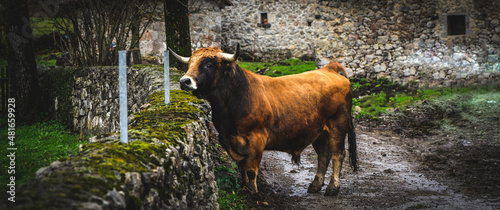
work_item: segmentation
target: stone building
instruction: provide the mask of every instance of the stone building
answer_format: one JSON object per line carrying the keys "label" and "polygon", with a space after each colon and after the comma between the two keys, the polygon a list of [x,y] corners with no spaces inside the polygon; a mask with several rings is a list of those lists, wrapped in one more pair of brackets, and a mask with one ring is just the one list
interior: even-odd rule
{"label": "stone building", "polygon": [[[217,45],[227,52],[233,52],[237,43],[242,44],[242,60],[273,61],[294,57],[306,60],[315,60],[318,68],[333,60],[342,63],[353,76],[363,78],[373,78],[386,77],[399,82],[417,84],[421,86],[484,84],[498,84],[500,71],[500,11],[500,0],[332,0],[328,1],[308,0],[189,0],[192,49]],[[157,38],[161,39],[162,28],[160,25]]]}

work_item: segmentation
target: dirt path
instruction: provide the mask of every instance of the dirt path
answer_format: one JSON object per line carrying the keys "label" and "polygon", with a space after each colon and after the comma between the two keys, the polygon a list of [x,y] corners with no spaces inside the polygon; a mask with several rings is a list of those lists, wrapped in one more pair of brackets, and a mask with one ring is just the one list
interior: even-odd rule
{"label": "dirt path", "polygon": [[[341,176],[341,190],[339,195],[335,197],[328,197],[323,195],[326,185],[320,193],[312,194],[307,193],[307,187],[314,177],[316,169],[316,154],[310,145],[302,154],[302,163],[299,167],[291,163],[289,154],[272,151],[265,151],[261,166],[261,170],[271,190],[279,199],[273,202],[279,202],[284,209],[500,209],[500,199],[488,197],[471,198],[456,190],[460,188],[460,184],[442,177],[437,181],[430,178],[419,171],[421,164],[407,149],[397,143],[401,137],[381,135],[375,132],[369,132],[358,128],[357,132],[359,163],[359,171],[355,172],[345,163]],[[331,167],[327,176],[330,177]]]}

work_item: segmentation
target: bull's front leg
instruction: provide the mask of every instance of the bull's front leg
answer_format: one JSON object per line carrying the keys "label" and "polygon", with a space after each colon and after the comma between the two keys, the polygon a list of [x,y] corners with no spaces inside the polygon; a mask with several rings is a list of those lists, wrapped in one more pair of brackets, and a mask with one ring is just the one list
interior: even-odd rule
{"label": "bull's front leg", "polygon": [[259,167],[260,162],[262,158],[263,151],[265,146],[260,139],[250,138],[234,137],[232,143],[232,149],[230,153],[233,159],[237,161],[239,169],[241,174],[242,182],[250,189],[252,193],[258,193],[257,182],[257,178]]}

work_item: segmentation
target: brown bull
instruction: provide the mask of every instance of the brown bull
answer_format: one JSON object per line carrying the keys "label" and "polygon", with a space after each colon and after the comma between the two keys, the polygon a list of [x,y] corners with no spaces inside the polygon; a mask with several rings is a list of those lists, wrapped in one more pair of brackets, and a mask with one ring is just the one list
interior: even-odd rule
{"label": "brown bull", "polygon": [[252,72],[240,68],[237,63],[240,47],[238,43],[236,52],[232,54],[223,53],[218,47],[197,49],[191,57],[183,57],[171,52],[180,61],[188,64],[188,71],[180,80],[182,89],[192,91],[197,97],[208,100],[212,107],[213,117],[213,122],[220,135],[220,144],[238,164],[244,184],[250,188],[254,193],[258,192],[256,178],[262,156],[264,150],[278,150],[291,154],[294,162],[299,163],[301,153],[308,145],[312,144],[318,156],[318,169],[314,180],[308,188],[308,192],[318,192],[322,187],[327,169],[331,159],[333,163],[333,175],[324,195],[337,195],[340,187],[340,174],[345,153],[345,138],[348,133],[350,161],[355,170],[357,169],[356,140],[351,114],[352,93],[349,80],[339,74],[339,72],[345,73],[344,69],[338,62],[332,62],[324,68],[300,74],[275,78],[258,75]]}

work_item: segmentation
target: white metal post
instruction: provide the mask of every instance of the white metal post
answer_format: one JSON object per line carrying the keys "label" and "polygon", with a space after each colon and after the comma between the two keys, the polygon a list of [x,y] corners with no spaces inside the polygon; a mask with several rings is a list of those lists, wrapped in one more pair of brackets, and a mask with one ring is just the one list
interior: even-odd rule
{"label": "white metal post", "polygon": [[169,51],[164,51],[164,83],[165,101],[165,105],[168,105],[170,101],[170,92],[169,75]]}
{"label": "white metal post", "polygon": [[128,123],[127,92],[127,80],[126,57],[126,51],[120,51],[118,52],[119,66],[119,98],[120,126],[120,141],[123,143],[128,143]]}

